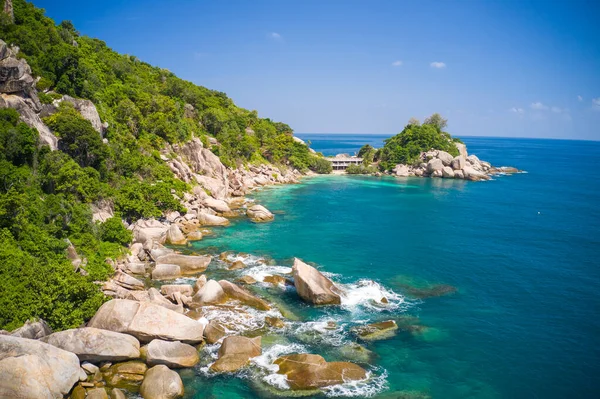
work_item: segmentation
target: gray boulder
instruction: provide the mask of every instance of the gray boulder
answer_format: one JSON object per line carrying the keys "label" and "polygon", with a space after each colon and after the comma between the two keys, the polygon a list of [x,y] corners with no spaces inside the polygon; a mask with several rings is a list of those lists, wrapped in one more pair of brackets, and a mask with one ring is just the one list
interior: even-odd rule
{"label": "gray boulder", "polygon": [[142,356],[149,365],[153,366],[161,364],[171,368],[183,368],[192,367],[199,362],[199,358],[198,351],[193,346],[176,341],[172,342],[160,340],[154,340],[141,349]]}
{"label": "gray boulder", "polygon": [[448,166],[445,166],[442,171],[442,177],[447,178],[454,178],[454,172],[452,168]]}
{"label": "gray boulder", "polygon": [[167,366],[162,365],[158,365],[149,369],[146,373],[140,389],[140,393],[144,399],[172,399],[184,397],[184,388],[183,383],[178,373],[169,369]]}
{"label": "gray boulder", "polygon": [[0,335],[0,398],[37,399],[59,399],[66,395],[79,380],[80,372],[79,360],[76,355],[40,341],[4,335]]}
{"label": "gray boulder", "polygon": [[454,158],[451,165],[453,170],[462,170],[466,165],[466,161],[464,157],[460,155]]}
{"label": "gray boulder", "polygon": [[39,339],[48,335],[52,334],[52,330],[50,326],[42,319],[33,319],[25,322],[23,326],[17,329],[12,331],[10,335],[17,337],[23,338],[34,339]]}
{"label": "gray boulder", "polygon": [[174,264],[179,266],[182,274],[189,275],[199,273],[205,271],[212,259],[209,255],[200,256],[186,255],[171,253],[158,257],[156,260],[157,263],[161,263]]}
{"label": "gray boulder", "polygon": [[180,341],[185,343],[196,344],[202,341],[203,333],[203,324],[186,316],[153,303],[132,301],[123,299],[114,299],[102,305],[90,322],[89,326],[132,335],[142,342],[148,342],[154,339],[160,339],[172,341]]}
{"label": "gray boulder", "polygon": [[43,338],[42,341],[59,348],[73,353],[77,355],[81,361],[85,361],[96,363],[107,361],[112,362],[123,361],[140,357],[140,345],[138,340],[130,335],[89,327],[67,330],[55,333]]}
{"label": "gray boulder", "polygon": [[440,173],[444,166],[443,162],[440,159],[434,158],[427,163],[427,173],[432,174],[436,171],[440,171]]}
{"label": "gray boulder", "polygon": [[214,280],[209,280],[206,284],[201,287],[192,298],[192,306],[198,306],[218,304],[223,302],[226,300],[226,296],[224,290],[218,282]]}
{"label": "gray boulder", "polygon": [[438,151],[437,158],[441,160],[444,166],[450,166],[453,160],[453,156],[450,154],[444,151]]}
{"label": "gray boulder", "polygon": [[178,265],[168,264],[157,264],[153,270],[151,275],[152,279],[159,280],[165,280],[174,279],[182,276],[181,269]]}

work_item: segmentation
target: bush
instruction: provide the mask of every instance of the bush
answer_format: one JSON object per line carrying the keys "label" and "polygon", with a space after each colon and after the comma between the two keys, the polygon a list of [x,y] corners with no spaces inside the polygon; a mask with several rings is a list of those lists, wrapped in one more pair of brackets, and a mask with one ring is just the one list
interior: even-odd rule
{"label": "bush", "polygon": [[348,174],[373,174],[377,172],[377,168],[373,166],[357,165],[349,165],[346,170],[347,175]]}
{"label": "bush", "polygon": [[321,174],[328,174],[332,172],[332,163],[324,158],[315,156],[311,157],[310,169],[315,172]]}
{"label": "bush", "polygon": [[133,236],[132,232],[125,227],[121,221],[120,217],[115,216],[115,217],[110,218],[101,224],[101,239],[104,241],[120,244],[125,246],[129,244],[132,240]]}

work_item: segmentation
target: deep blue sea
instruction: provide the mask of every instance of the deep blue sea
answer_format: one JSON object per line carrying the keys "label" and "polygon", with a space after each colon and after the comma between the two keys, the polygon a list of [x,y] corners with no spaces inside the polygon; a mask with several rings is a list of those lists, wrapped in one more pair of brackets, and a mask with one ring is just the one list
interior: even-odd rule
{"label": "deep blue sea", "polygon": [[[293,288],[268,288],[260,284],[254,289],[285,307],[294,320],[280,333],[263,329],[263,356],[238,376],[213,376],[201,367],[183,372],[187,398],[275,398],[270,388],[280,383],[269,364],[280,354],[294,352],[320,353],[328,360],[360,361],[372,374],[368,382],[329,389],[324,395],[389,398],[543,398],[600,398],[600,180],[595,174],[600,157],[600,142],[464,137],[469,152],[498,166],[514,166],[528,173],[499,177],[485,183],[423,178],[332,176],[306,178],[302,184],[266,188],[252,196],[277,214],[274,223],[254,224],[242,219],[195,244],[195,251],[216,253],[227,250],[252,254],[248,268],[234,273],[261,276],[288,272],[294,256],[313,263],[347,291],[341,308],[312,308],[299,301]],[[395,319],[403,327],[394,338],[371,343],[358,342],[373,354],[366,360],[349,350],[356,339],[349,330],[355,325],[386,319]],[[356,152],[364,142],[380,147],[384,135],[298,135],[311,141],[313,148],[327,155]],[[439,288],[440,284],[457,288],[453,294],[420,299],[416,291]],[[227,275],[218,264],[212,264],[208,274]],[[383,295],[391,302],[383,307],[375,302]],[[269,260],[269,265],[254,263],[261,256]],[[323,328],[331,321],[336,323],[334,330]],[[214,355],[215,348],[206,348],[206,356]]]}

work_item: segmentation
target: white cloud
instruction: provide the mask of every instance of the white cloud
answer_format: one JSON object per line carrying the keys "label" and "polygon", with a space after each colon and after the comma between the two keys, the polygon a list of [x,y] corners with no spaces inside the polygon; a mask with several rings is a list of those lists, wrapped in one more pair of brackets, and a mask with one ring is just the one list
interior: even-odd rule
{"label": "white cloud", "polygon": [[447,65],[443,62],[432,62],[430,65],[432,68],[441,69],[445,68],[446,66]]}
{"label": "white cloud", "polygon": [[397,60],[392,63],[392,66],[397,67],[398,67],[403,65],[403,61],[399,60]]}
{"label": "white cloud", "polygon": [[283,39],[282,35],[276,32],[270,32],[268,36],[272,39],[278,41],[282,41]]}
{"label": "white cloud", "polygon": [[531,108],[535,110],[547,110],[548,108],[549,107],[540,102],[535,102],[530,105]]}
{"label": "white cloud", "polygon": [[596,110],[600,110],[600,97],[592,99],[592,108]]}
{"label": "white cloud", "polygon": [[583,101],[583,97],[580,95],[578,95],[577,98],[579,102],[582,102]]}
{"label": "white cloud", "polygon": [[556,106],[552,106],[554,107],[551,107],[551,111],[555,113],[562,113],[566,111],[567,110],[564,110]]}
{"label": "white cloud", "polygon": [[516,114],[521,115],[523,115],[525,112],[523,108],[512,107],[509,111]]}

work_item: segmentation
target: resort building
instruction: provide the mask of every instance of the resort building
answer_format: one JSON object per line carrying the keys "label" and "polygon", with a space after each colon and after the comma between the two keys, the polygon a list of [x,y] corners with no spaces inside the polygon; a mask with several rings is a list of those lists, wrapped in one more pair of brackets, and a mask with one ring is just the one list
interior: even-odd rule
{"label": "resort building", "polygon": [[345,154],[339,154],[332,158],[325,158],[332,163],[333,170],[345,170],[348,166],[353,165],[359,165],[363,163],[363,158],[356,157]]}

